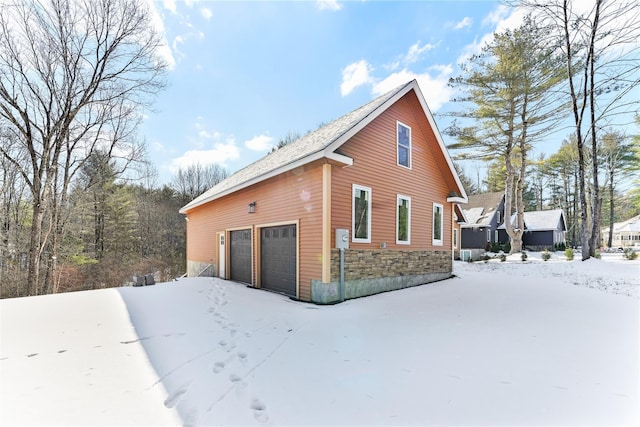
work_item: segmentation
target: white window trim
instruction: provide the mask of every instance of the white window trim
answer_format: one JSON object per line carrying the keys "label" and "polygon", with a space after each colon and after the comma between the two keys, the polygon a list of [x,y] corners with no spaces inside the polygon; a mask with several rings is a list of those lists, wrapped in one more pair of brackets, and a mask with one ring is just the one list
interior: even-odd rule
{"label": "white window trim", "polygon": [[[371,234],[372,196],[372,192],[371,188],[364,186],[356,184],[352,184],[352,230],[351,234],[353,243],[371,243]],[[355,228],[355,194],[356,190],[360,190],[367,191],[369,194],[368,200],[367,219],[367,226],[368,224],[367,233],[367,239],[356,238]]]}
{"label": "white window trim", "polygon": [[498,232],[499,233],[497,229],[496,228],[494,235],[494,241],[497,242],[499,241],[499,236]]}
{"label": "white window trim", "polygon": [[[398,194],[396,201],[396,244],[401,245],[411,245],[411,197],[403,195]],[[400,241],[398,236],[399,220],[398,208],[402,199],[408,201],[407,230],[407,241]]]}
{"label": "white window trim", "polygon": [[489,228],[487,228],[486,232],[487,242],[490,243],[491,241],[491,229]]}
{"label": "white window trim", "polygon": [[[396,125],[396,155],[397,165],[404,168],[411,169],[412,167],[412,131],[411,127],[397,120]],[[408,129],[409,133],[408,161],[408,166],[403,165],[399,163],[399,150],[400,146],[399,137],[399,129],[400,125]]]}
{"label": "white window trim", "polygon": [[[441,204],[433,203],[432,216],[432,246],[443,246],[444,228],[444,206]],[[436,211],[437,208],[440,208],[441,214],[440,213],[441,218],[440,225],[440,233],[441,239],[435,239],[435,233],[433,233],[435,225]]]}

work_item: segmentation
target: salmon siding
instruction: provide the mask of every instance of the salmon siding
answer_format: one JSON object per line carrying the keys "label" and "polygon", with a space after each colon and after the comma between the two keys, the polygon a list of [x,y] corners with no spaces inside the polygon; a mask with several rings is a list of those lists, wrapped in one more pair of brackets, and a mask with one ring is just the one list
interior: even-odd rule
{"label": "salmon siding", "polygon": [[[438,148],[436,140],[425,117],[412,112],[411,98],[416,96],[410,92],[363,129],[339,149],[341,153],[354,159],[353,166],[343,168],[333,167],[332,186],[332,227],[350,229],[352,233],[352,184],[371,188],[372,209],[371,216],[371,243],[350,242],[352,248],[380,248],[383,242],[387,248],[408,249],[434,249],[451,248],[451,233],[445,231],[443,245],[434,247],[432,241],[433,202],[444,205],[444,230],[451,230],[452,222],[451,204],[447,202],[448,188],[433,154]],[[396,244],[397,195],[411,197],[411,212],[410,245]],[[397,120],[411,128],[412,146],[411,169],[397,164],[396,129]]]}
{"label": "salmon siding", "polygon": [[[189,275],[205,274],[241,280],[255,287],[264,287],[302,300],[323,303],[338,302],[338,290],[347,299],[426,283],[451,277],[452,269],[454,212],[455,203],[466,203],[466,196],[416,82],[412,81],[380,97],[246,167],[225,180],[181,209],[187,216],[187,267]],[[335,229],[348,229],[350,234],[349,245],[344,254],[346,262],[344,286],[339,283],[339,252],[336,248]],[[281,277],[284,282],[268,283],[274,277]],[[230,267],[230,258],[236,261],[236,267]]]}
{"label": "salmon siding", "polygon": [[[187,259],[204,263],[218,265],[216,234],[231,229],[251,228],[254,232],[253,257],[254,273],[257,271],[257,237],[255,233],[256,227],[279,223],[299,222],[299,234],[305,237],[299,241],[299,263],[298,267],[300,299],[308,300],[310,296],[309,286],[303,286],[321,275],[322,199],[322,164],[314,163],[275,177],[196,208],[188,213],[187,240]],[[248,203],[256,202],[255,214],[248,214]],[[257,276],[253,274],[253,283],[256,284]]]}

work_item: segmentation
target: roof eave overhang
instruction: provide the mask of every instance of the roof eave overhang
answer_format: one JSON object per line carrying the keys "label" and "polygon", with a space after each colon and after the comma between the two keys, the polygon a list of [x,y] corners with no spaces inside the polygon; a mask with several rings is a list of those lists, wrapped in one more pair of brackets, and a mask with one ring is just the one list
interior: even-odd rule
{"label": "roof eave overhang", "polygon": [[320,159],[325,158],[349,166],[353,165],[353,159],[347,156],[332,152],[327,153],[326,150],[316,152],[268,172],[216,194],[193,203],[187,204],[178,211],[182,214],[187,214],[190,210],[243,189],[281,174],[295,169]]}

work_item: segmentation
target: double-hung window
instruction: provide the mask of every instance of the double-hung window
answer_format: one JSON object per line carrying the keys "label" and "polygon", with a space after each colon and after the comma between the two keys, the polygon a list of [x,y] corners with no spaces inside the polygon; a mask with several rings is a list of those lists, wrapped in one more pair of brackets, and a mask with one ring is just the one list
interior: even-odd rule
{"label": "double-hung window", "polygon": [[435,246],[443,246],[443,225],[444,221],[443,210],[443,205],[435,203],[434,202],[433,206],[432,243]]}
{"label": "double-hung window", "polygon": [[355,243],[371,243],[371,188],[353,184],[352,189],[352,241]]}
{"label": "double-hung window", "polygon": [[404,167],[411,168],[411,128],[408,126],[398,121],[397,124],[397,164]]}
{"label": "double-hung window", "polygon": [[396,229],[396,244],[410,244],[411,224],[411,198],[407,196],[397,195],[397,215],[396,220],[397,224]]}

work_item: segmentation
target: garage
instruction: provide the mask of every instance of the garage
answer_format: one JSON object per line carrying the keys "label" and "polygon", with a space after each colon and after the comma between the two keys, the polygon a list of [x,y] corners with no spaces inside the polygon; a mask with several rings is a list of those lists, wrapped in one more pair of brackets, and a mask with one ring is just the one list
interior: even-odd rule
{"label": "garage", "polygon": [[229,263],[230,267],[230,280],[251,284],[252,282],[251,242],[251,229],[247,229],[245,230],[240,230],[230,231],[230,259]]}
{"label": "garage", "polygon": [[261,259],[260,267],[261,287],[265,289],[295,297],[297,297],[297,252],[296,248],[297,236],[296,224],[262,228],[260,245]]}

